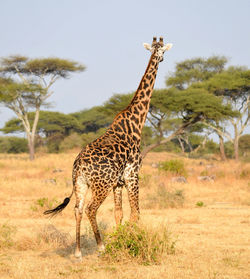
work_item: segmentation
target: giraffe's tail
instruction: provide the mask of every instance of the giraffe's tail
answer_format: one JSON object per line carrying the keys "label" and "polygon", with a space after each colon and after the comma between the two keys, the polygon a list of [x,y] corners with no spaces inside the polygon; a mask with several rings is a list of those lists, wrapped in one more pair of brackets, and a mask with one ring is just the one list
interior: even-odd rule
{"label": "giraffe's tail", "polygon": [[44,214],[45,215],[49,215],[50,213],[52,218],[53,217],[57,215],[59,213],[67,206],[70,201],[71,198],[73,194],[73,190],[70,196],[65,198],[63,202],[64,203],[62,203],[55,208],[53,209],[44,211],[43,215]]}

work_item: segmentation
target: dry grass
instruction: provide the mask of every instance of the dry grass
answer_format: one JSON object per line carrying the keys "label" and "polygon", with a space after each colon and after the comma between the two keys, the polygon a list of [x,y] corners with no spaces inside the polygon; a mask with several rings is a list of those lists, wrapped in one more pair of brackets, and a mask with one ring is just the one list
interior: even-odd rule
{"label": "dry grass", "polygon": [[[155,164],[177,157],[166,153],[151,153],[145,158],[140,175],[140,185],[141,220],[144,225],[159,231],[166,225],[177,240],[175,254],[163,256],[159,265],[142,266],[132,261],[108,262],[99,257],[96,251],[96,245],[86,217],[83,217],[82,228],[82,249],[84,256],[82,263],[75,263],[73,255],[74,245],[75,223],[73,210],[74,204],[74,198],[61,215],[53,219],[47,219],[42,214],[43,210],[60,202],[71,192],[71,176],[72,164],[77,152],[55,155],[41,155],[33,162],[29,161],[27,155],[6,155],[0,154],[0,179],[1,183],[0,210],[0,278],[46,279],[69,278],[178,278],[237,279],[250,278],[249,266],[250,262],[249,236],[250,232],[250,164],[236,163],[232,161],[226,162],[184,159],[188,183],[171,183],[172,174],[159,171]],[[98,219],[105,231],[111,232],[114,225],[113,210],[113,198],[110,194],[98,212]],[[175,193],[182,193],[183,197],[182,202],[169,206],[158,206],[164,202],[158,191],[159,187],[166,193],[173,193],[165,197],[176,199]],[[196,178],[200,175],[216,175],[215,181],[200,181]],[[125,221],[129,216],[129,208],[126,194],[124,194],[124,209]],[[202,206],[196,206],[202,201]]]}

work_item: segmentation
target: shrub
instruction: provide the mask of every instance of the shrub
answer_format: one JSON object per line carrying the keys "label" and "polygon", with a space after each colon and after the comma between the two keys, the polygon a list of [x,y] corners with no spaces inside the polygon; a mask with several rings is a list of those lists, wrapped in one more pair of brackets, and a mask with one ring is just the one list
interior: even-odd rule
{"label": "shrub", "polygon": [[196,204],[197,207],[203,207],[205,205],[203,201],[198,201]]}
{"label": "shrub", "polygon": [[59,133],[56,133],[51,136],[47,138],[46,143],[47,149],[49,153],[57,153],[59,152],[59,148],[60,144],[61,143],[63,139],[63,135]]}
{"label": "shrub", "polygon": [[154,230],[149,229],[145,227],[136,224],[126,223],[123,225],[121,225],[111,233],[105,235],[105,250],[103,254],[104,259],[117,262],[124,261],[134,261],[140,264],[144,264],[146,265],[159,263],[164,253],[165,254],[175,254],[175,247],[176,241],[171,240],[171,235],[168,230],[164,227],[160,229]]}
{"label": "shrub", "polygon": [[80,135],[76,133],[72,133],[72,134],[65,138],[63,140],[60,144],[59,147],[59,151],[62,152],[66,150],[72,149],[74,148],[78,148],[82,147],[82,139]]}
{"label": "shrub", "polygon": [[69,245],[70,241],[70,235],[66,233],[61,232],[54,226],[50,224],[46,226],[38,233],[38,242],[45,241],[43,242],[53,244],[58,247],[59,246],[66,247]]}
{"label": "shrub", "polygon": [[217,143],[216,143],[212,140],[208,140],[205,145],[204,149],[201,149],[200,152],[202,154],[214,154],[218,152],[219,151],[219,147]]}
{"label": "shrub", "polygon": [[8,248],[14,245],[14,242],[12,238],[15,234],[16,232],[16,228],[13,226],[9,225],[6,223],[0,226],[0,247],[1,249],[6,248]]}
{"label": "shrub", "polygon": [[245,155],[250,152],[250,134],[246,134],[242,136],[241,136],[239,140],[239,148],[240,152],[244,155],[245,153]]}
{"label": "shrub", "polygon": [[180,153],[181,151],[181,149],[179,145],[172,140],[173,141],[168,141],[168,142],[157,147],[152,150],[155,152],[165,152],[163,151],[174,153]]}
{"label": "shrub", "polygon": [[139,175],[140,187],[142,187],[146,186],[150,184],[150,182],[152,175],[148,174],[142,174],[144,175]]}
{"label": "shrub", "polygon": [[226,153],[227,158],[233,158],[234,152],[234,148],[233,143],[232,143],[228,141],[227,142],[226,141],[224,145],[225,151],[225,155]]}
{"label": "shrub", "polygon": [[0,153],[23,153],[28,151],[27,142],[27,140],[23,138],[15,137],[0,137]]}
{"label": "shrub", "polygon": [[184,197],[183,190],[178,189],[172,190],[174,191],[169,191],[163,186],[159,185],[157,188],[156,192],[147,196],[147,199],[145,204],[144,207],[149,209],[154,208],[164,209],[165,208],[175,208],[182,207],[184,202]]}
{"label": "shrub", "polygon": [[225,172],[223,170],[219,170],[215,172],[215,174],[216,178],[225,178],[226,176]]}
{"label": "shrub", "polygon": [[164,171],[169,172],[176,175],[187,176],[187,172],[185,168],[184,163],[183,161],[177,159],[173,159],[173,160],[166,161],[160,164],[159,168]]}
{"label": "shrub", "polygon": [[200,172],[200,176],[208,176],[209,175],[209,171],[208,170],[204,170]]}
{"label": "shrub", "polygon": [[245,179],[250,178],[250,169],[243,169],[240,173],[239,177],[242,179]]}

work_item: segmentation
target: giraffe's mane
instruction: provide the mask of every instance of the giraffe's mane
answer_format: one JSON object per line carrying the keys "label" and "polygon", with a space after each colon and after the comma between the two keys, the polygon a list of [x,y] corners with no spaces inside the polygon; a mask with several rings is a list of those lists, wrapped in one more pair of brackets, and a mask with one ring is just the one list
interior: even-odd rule
{"label": "giraffe's mane", "polygon": [[150,66],[152,60],[154,56],[154,53],[153,53],[150,58],[149,63],[148,61],[148,65],[142,78],[141,79],[141,80],[137,89],[131,101],[126,108],[121,111],[114,117],[114,121],[113,122],[124,112],[127,111],[133,102],[137,94],[141,87],[142,82]]}

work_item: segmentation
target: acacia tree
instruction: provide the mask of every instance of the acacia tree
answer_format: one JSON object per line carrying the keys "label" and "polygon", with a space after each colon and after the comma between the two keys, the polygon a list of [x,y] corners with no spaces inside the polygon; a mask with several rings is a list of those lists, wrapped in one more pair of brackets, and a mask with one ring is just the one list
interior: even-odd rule
{"label": "acacia tree", "polygon": [[239,158],[239,140],[247,126],[249,125],[250,115],[250,71],[244,68],[238,67],[231,67],[226,70],[214,76],[202,84],[197,84],[193,86],[205,88],[215,95],[223,97],[224,103],[230,104],[234,110],[238,112],[228,119],[229,123],[232,125],[234,132],[233,136],[225,127],[225,125],[219,125],[219,121],[213,123],[207,122],[203,122],[216,131],[220,138],[225,137],[231,142],[233,143],[234,149],[234,156],[237,161]]}
{"label": "acacia tree", "polygon": [[203,89],[188,88],[184,90],[180,90],[175,88],[163,89],[155,92],[152,97],[151,104],[151,111],[155,111],[154,115],[159,111],[161,115],[165,114],[163,118],[159,118],[157,123],[157,118],[154,119],[155,123],[154,125],[159,131],[159,137],[157,142],[147,147],[143,152],[143,156],[152,149],[173,139],[174,138],[185,135],[187,130],[195,130],[194,127],[200,130],[203,127],[198,127],[197,123],[204,121],[204,119],[211,120],[224,118],[227,118],[234,114],[229,104],[223,104],[222,98],[216,96]]}
{"label": "acacia tree", "polygon": [[[27,137],[29,150],[30,160],[34,160],[35,135],[41,107],[47,105],[47,99],[54,93],[51,88],[56,81],[61,78],[69,78],[70,73],[83,71],[86,67],[76,62],[68,60],[56,58],[42,58],[32,59],[22,56],[10,56],[1,59],[0,64],[0,102],[15,113],[20,120],[24,128]],[[35,114],[32,126],[29,120],[28,115],[32,110]]]}
{"label": "acacia tree", "polygon": [[[224,56],[213,56],[207,59],[199,58],[189,59],[179,63],[177,63],[175,72],[169,77],[166,81],[167,86],[171,86],[179,89],[180,90],[184,90],[190,87],[200,88],[204,88],[211,93],[213,93],[209,87],[203,85],[218,75],[223,74],[223,71],[225,71],[225,66],[228,61]],[[225,161],[226,157],[224,147],[224,136],[225,136],[222,132],[225,125],[225,121],[223,121],[223,117],[218,118],[218,114],[215,119],[212,120],[211,118],[207,119],[206,123],[210,125],[214,132],[218,135],[221,159]],[[230,116],[236,116],[235,112]]]}

